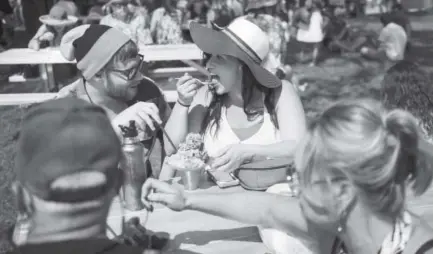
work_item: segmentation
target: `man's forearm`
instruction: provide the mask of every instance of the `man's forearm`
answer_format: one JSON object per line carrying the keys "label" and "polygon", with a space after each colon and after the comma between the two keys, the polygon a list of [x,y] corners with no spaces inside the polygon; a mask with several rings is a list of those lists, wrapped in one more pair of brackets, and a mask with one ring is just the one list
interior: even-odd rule
{"label": "man's forearm", "polygon": [[267,209],[270,205],[270,194],[259,192],[238,192],[236,193],[214,194],[193,194],[187,195],[187,205],[186,209],[198,211],[241,222],[247,224],[269,226],[265,218],[265,216]]}
{"label": "man's forearm", "polygon": [[236,192],[220,194],[190,194],[186,196],[186,201],[187,205],[186,209],[198,211],[232,220],[251,225],[256,225],[268,228],[273,228],[281,230],[287,233],[301,238],[308,239],[308,229],[304,218],[300,209],[298,200],[290,197],[262,192],[246,192]]}

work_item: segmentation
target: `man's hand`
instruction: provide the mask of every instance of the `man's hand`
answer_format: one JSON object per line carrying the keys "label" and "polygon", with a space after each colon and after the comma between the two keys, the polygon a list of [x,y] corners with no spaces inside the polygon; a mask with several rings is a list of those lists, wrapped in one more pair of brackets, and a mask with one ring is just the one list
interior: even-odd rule
{"label": "man's hand", "polygon": [[123,234],[117,237],[116,236],[116,240],[124,244],[136,246],[140,246],[146,248],[150,248],[151,244],[150,240],[151,236],[147,234],[146,235],[146,230],[141,224],[140,226],[140,221],[138,217],[133,217],[125,223],[123,230]]}
{"label": "man's hand", "polygon": [[76,94],[77,85],[73,84],[68,85],[61,88],[57,94],[56,97],[56,99],[68,97]]}
{"label": "man's hand", "polygon": [[171,185],[165,182],[160,181],[155,179],[149,178],[144,184],[143,188],[143,192],[144,202],[143,202],[147,209],[152,210],[153,208],[152,203],[158,203],[162,204],[175,211],[181,211],[185,209],[187,205],[187,198],[183,190],[179,187]]}
{"label": "man's hand", "polygon": [[55,37],[53,33],[51,32],[47,32],[45,33],[41,36],[39,38],[40,41],[50,41],[54,40],[54,36]]}
{"label": "man's hand", "polygon": [[123,244],[142,247],[144,249],[146,249],[143,254],[153,254],[162,253],[158,250],[162,250],[166,246],[169,241],[169,235],[157,236],[154,232],[146,230],[140,223],[139,218],[133,217],[126,222],[124,226],[122,235],[115,238],[115,240]]}
{"label": "man's hand", "polygon": [[116,132],[120,133],[119,125],[129,126],[129,121],[134,120],[136,123],[137,128],[139,133],[146,133],[146,126],[148,126],[152,131],[156,130],[155,126],[154,121],[158,123],[158,124],[162,124],[162,120],[160,119],[158,107],[154,103],[144,102],[138,102],[123,111],[119,114],[112,120],[112,124],[116,131]]}

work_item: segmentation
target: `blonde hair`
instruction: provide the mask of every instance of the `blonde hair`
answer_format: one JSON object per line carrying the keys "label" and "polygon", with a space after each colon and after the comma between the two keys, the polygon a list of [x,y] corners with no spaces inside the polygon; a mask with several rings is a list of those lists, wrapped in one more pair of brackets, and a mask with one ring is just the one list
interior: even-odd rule
{"label": "blonde hair", "polygon": [[419,131],[416,119],[409,113],[399,109],[387,111],[376,101],[368,99],[353,99],[339,102],[329,108],[312,123],[305,138],[301,143],[295,157],[295,165],[301,173],[301,184],[306,185],[310,184],[313,172],[323,176],[343,177],[351,182],[355,186],[360,200],[376,213],[387,216],[398,216],[402,211],[405,205],[405,188],[408,180],[413,181],[414,192],[418,195],[424,193],[430,184],[432,176],[432,170],[429,163],[420,163],[422,156],[418,148]]}

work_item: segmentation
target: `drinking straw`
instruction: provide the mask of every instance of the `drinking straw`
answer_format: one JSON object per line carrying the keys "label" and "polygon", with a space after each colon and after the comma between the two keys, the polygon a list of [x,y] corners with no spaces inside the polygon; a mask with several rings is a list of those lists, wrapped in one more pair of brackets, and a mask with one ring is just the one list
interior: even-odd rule
{"label": "drinking straw", "polygon": [[177,148],[176,146],[164,128],[164,127],[159,124],[160,123],[155,122],[157,126],[161,129],[163,133],[166,137],[170,144],[173,148],[175,152],[176,154],[177,152]]}

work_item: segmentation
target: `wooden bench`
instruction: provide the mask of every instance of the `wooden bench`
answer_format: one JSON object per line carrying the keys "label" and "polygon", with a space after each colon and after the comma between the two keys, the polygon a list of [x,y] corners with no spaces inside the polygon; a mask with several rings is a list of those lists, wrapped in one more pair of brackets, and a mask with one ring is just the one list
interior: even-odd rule
{"label": "wooden bench", "polygon": [[[173,68],[160,68],[154,69],[149,72],[149,76],[153,79],[166,78],[170,78],[170,77],[183,75],[184,73],[188,73],[193,76],[205,75],[196,68],[192,67],[175,67]],[[10,76],[9,77],[9,81],[10,83],[23,82],[31,81],[38,80],[33,78],[28,79],[23,76],[25,75],[19,74],[15,74]]]}
{"label": "wooden bench", "polygon": [[[38,103],[53,99],[56,97],[57,93],[19,93],[17,94],[0,94],[0,106],[16,106],[29,104]],[[166,99],[169,103],[173,103],[177,101],[177,92],[175,91],[164,91],[164,96],[165,94]]]}
{"label": "wooden bench", "polygon": [[[58,48],[47,48],[37,51],[26,48],[15,48],[0,53],[0,65],[40,65],[41,77],[44,81],[44,91],[48,92],[50,88],[55,86],[55,83],[52,64],[73,64],[76,62],[66,60],[61,54]],[[206,75],[207,71],[199,64],[194,61],[202,60],[202,51],[194,44],[181,44],[179,45],[148,45],[140,47],[140,52],[144,57],[144,61],[148,62],[161,61],[182,61],[193,68]],[[154,74],[165,77],[172,75],[177,75],[184,69],[168,68],[154,70]],[[21,81],[27,81],[21,77],[17,76],[12,78],[12,80]],[[193,69],[186,69],[189,71]]]}

